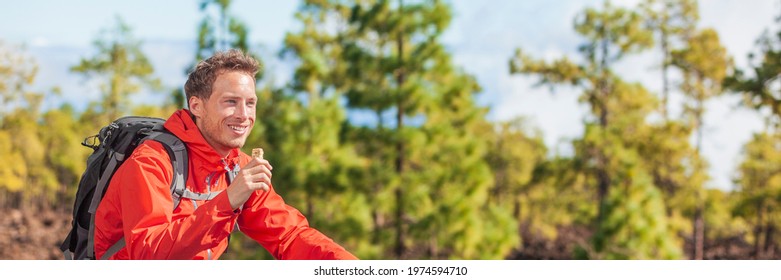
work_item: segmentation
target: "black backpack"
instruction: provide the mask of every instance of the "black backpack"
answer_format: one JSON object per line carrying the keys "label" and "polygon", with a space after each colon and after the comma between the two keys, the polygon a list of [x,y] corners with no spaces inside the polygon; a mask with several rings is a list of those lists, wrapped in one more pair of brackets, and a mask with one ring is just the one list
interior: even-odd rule
{"label": "black backpack", "polygon": [[[87,167],[80,180],[73,209],[72,228],[60,247],[64,254],[66,259],[95,259],[94,244],[94,223],[96,210],[105,193],[112,176],[125,159],[130,156],[137,146],[145,140],[154,140],[162,143],[171,158],[174,174],[171,189],[175,210],[185,191],[185,184],[188,173],[188,158],[185,144],[177,137],[163,128],[164,119],[155,118],[131,116],[120,118],[101,129],[97,135],[87,137],[82,144],[95,150],[87,159]],[[101,259],[107,259],[125,246],[125,239],[121,238],[118,242],[109,248]]]}

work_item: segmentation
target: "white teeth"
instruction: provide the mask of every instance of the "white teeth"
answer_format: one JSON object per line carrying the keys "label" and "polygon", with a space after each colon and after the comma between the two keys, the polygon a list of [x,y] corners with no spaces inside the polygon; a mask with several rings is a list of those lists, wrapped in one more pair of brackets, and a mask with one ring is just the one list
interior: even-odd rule
{"label": "white teeth", "polygon": [[243,132],[246,128],[247,127],[239,126],[228,126],[233,130],[239,132]]}

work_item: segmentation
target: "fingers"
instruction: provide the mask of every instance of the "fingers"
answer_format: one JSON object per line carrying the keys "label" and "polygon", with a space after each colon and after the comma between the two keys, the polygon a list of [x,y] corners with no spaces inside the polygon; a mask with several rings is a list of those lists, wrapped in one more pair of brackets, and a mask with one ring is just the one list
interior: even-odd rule
{"label": "fingers", "polygon": [[252,190],[258,190],[269,191],[271,184],[271,180],[272,176],[271,169],[273,169],[269,162],[263,159],[259,158],[253,158],[248,164],[244,166],[240,172],[248,188]]}
{"label": "fingers", "polygon": [[269,170],[273,170],[273,168],[270,163],[266,160],[261,158],[252,158],[249,163],[242,167],[242,170],[249,169],[251,169],[257,166],[264,166]]}
{"label": "fingers", "polygon": [[253,174],[247,174],[247,182],[249,187],[254,190],[259,189],[266,191],[268,191],[271,184],[271,172],[264,168],[265,172],[261,172]]}
{"label": "fingers", "polygon": [[270,188],[266,183],[260,183],[258,187],[258,189],[259,189],[265,192],[268,192]]}
{"label": "fingers", "polygon": [[256,190],[260,189],[261,190],[268,191],[271,184],[271,179],[269,173],[258,173],[252,174],[246,171],[247,170],[242,170],[239,177],[241,178],[241,184],[245,185],[247,189],[252,190]]}

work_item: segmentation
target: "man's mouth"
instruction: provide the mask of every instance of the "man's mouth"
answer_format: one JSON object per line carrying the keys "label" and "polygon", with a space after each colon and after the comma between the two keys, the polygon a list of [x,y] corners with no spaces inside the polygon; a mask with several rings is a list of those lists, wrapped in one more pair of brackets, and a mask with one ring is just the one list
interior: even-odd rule
{"label": "man's mouth", "polygon": [[248,126],[243,126],[229,125],[229,128],[233,130],[234,132],[238,133],[242,133],[242,134],[247,130]]}

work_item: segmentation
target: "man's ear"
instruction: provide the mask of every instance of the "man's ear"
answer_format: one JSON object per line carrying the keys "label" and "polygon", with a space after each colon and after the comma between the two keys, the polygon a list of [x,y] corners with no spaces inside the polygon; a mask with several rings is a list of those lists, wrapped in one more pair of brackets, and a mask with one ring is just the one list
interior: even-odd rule
{"label": "man's ear", "polygon": [[189,107],[191,114],[192,114],[198,118],[202,117],[204,113],[204,105],[203,100],[195,96],[192,96],[188,101]]}

